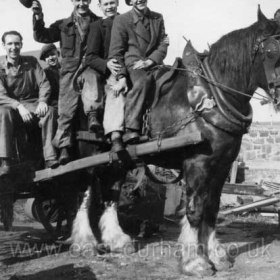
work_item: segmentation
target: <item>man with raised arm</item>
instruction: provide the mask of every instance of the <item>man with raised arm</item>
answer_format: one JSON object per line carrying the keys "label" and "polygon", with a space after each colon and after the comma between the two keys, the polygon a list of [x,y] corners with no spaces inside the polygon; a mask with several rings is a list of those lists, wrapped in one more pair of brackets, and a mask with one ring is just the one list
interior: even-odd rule
{"label": "man with raised arm", "polygon": [[[126,133],[123,138],[126,143],[131,143],[138,140],[140,131],[145,98],[149,91],[153,82],[153,75],[149,72],[153,66],[162,64],[167,52],[168,43],[166,40],[164,21],[161,14],[151,11],[147,6],[147,0],[126,0],[126,4],[133,6],[130,11],[116,17],[113,24],[110,49],[109,54],[110,59],[114,58],[125,65],[130,79],[132,83],[132,89],[126,94],[125,117],[125,121]],[[126,72],[120,71],[117,75],[118,80],[127,75]]]}
{"label": "man with raised arm", "polygon": [[[54,145],[60,149],[60,156],[59,160],[60,164],[67,164],[70,160],[69,149],[72,145],[72,124],[78,105],[80,93],[73,85],[73,80],[75,76],[75,72],[83,65],[86,51],[88,33],[90,24],[99,18],[91,11],[89,7],[91,0],[71,0],[74,8],[70,17],[57,21],[46,28],[43,18],[42,7],[38,0],[33,0],[32,9],[34,14],[33,19],[33,23],[34,39],[39,42],[46,43],[60,42],[62,59],[61,62],[61,71],[59,95],[59,112],[58,127],[56,135],[53,141]],[[81,95],[85,112],[88,117],[89,130],[93,131],[99,128],[100,124],[97,119],[96,113],[99,109],[95,106],[101,106],[100,102],[96,102],[100,93],[93,93],[85,91],[91,95],[85,96],[82,90]],[[92,79],[97,79],[93,75]]]}
{"label": "man with raised arm", "polygon": [[23,45],[22,41],[22,37],[20,33],[16,31],[8,31],[3,34],[2,39],[3,46],[6,52],[6,56],[0,61],[0,156],[2,163],[1,173],[8,173],[15,157],[14,137],[20,128],[27,128],[28,126],[39,125],[42,131],[42,140],[44,157],[47,167],[53,168],[58,166],[58,162],[56,158],[56,152],[51,142],[54,135],[54,129],[56,125],[56,114],[52,107],[48,105],[49,98],[51,93],[50,85],[43,70],[34,56],[21,56],[20,53]]}
{"label": "man with raised arm", "polygon": [[121,69],[121,66],[115,58],[109,60],[108,57],[111,38],[111,31],[114,19],[117,14],[118,0],[99,0],[99,6],[104,16],[103,18],[91,24],[88,38],[86,60],[86,64],[96,71],[99,77],[99,81],[105,88],[106,99],[103,124],[105,135],[111,138],[112,147],[112,151],[117,152],[123,150],[122,137],[124,126],[124,95],[127,90],[126,78],[123,77],[117,81],[116,77]]}

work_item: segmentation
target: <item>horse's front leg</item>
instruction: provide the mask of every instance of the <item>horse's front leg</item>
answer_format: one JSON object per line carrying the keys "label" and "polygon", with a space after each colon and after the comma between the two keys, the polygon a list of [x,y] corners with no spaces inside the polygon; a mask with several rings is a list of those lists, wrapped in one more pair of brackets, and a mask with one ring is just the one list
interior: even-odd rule
{"label": "horse's front leg", "polygon": [[201,223],[200,237],[204,245],[207,249],[209,258],[214,265],[216,270],[220,271],[223,270],[228,270],[232,266],[232,262],[224,245],[222,245],[216,236],[216,222],[220,204],[220,199],[223,186],[227,176],[229,173],[231,164],[228,162],[222,162],[222,159],[216,169],[218,173],[214,174],[211,181],[210,181],[208,186],[209,188],[208,198],[206,202],[205,207],[204,215],[202,225]]}
{"label": "horse's front leg", "polygon": [[103,178],[103,186],[102,193],[103,201],[105,201],[105,208],[103,213],[99,221],[99,228],[101,232],[101,239],[104,246],[113,252],[124,252],[122,251],[130,252],[132,249],[132,241],[129,235],[124,233],[120,225],[117,211],[117,207],[119,200],[121,189],[126,177],[126,171],[121,168],[110,166],[106,171],[106,179]]}
{"label": "horse's front leg", "polygon": [[207,255],[207,251],[200,237],[200,231],[203,219],[205,202],[207,198],[207,187],[206,183],[209,176],[209,168],[207,168],[207,156],[195,156],[195,157],[184,162],[184,170],[186,175],[186,215],[183,219],[181,233],[179,239],[179,245],[182,251],[181,258],[181,271],[187,275],[200,277],[212,275],[214,274],[214,268]]}
{"label": "horse's front leg", "polygon": [[92,231],[89,218],[89,211],[91,203],[92,195],[92,186],[88,186],[88,187],[84,194],[82,202],[79,208],[73,223],[71,235],[67,242],[72,243],[71,250],[82,253],[86,251],[91,251],[91,254],[95,255],[96,253],[97,241]]}
{"label": "horse's front leg", "polygon": [[211,226],[209,226],[208,222],[204,220],[202,224],[201,231],[201,238],[205,247],[208,251],[208,257],[215,267],[216,271],[223,271],[227,270],[232,267],[232,262],[229,257],[226,247],[222,244],[220,242],[217,238],[216,235],[216,231],[215,227]]}
{"label": "horse's front leg", "polygon": [[110,249],[111,252],[125,252],[129,253],[133,251],[132,241],[129,235],[125,234],[120,226],[117,211],[117,202],[110,202],[106,203],[106,207],[100,219],[99,223],[99,227],[101,231],[101,238],[104,246]]}
{"label": "horse's front leg", "polygon": [[194,211],[191,213],[187,210],[188,211],[184,218],[182,219],[181,224],[182,227],[178,242],[181,250],[181,268],[183,273],[190,276],[195,276],[200,277],[213,275],[214,273],[213,266],[210,262],[206,252],[206,249],[200,239],[200,233],[201,221],[194,221],[193,216],[198,217],[198,211]]}

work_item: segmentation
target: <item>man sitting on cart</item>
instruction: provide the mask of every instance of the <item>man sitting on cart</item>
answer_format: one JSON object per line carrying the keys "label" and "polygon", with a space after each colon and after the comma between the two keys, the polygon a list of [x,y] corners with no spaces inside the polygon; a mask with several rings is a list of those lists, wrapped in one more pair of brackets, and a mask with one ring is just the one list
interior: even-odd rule
{"label": "man sitting on cart", "polygon": [[42,132],[42,140],[43,150],[46,167],[55,168],[58,164],[56,151],[51,142],[55,132],[54,129],[56,126],[56,113],[52,106],[48,106],[49,97],[51,92],[50,85],[43,70],[34,56],[21,56],[20,53],[23,45],[22,41],[22,37],[20,33],[16,31],[8,31],[3,34],[2,39],[3,46],[6,52],[6,56],[0,61],[0,158],[2,163],[1,168],[1,174],[6,174],[10,172],[10,168],[15,157],[15,152],[14,137],[20,129],[24,129],[36,125],[40,127]]}
{"label": "man sitting on cart", "polygon": [[157,70],[151,71],[154,66],[161,65],[166,56],[169,42],[165,30],[163,16],[149,9],[147,0],[140,1],[136,0],[125,0],[126,4],[132,6],[131,10],[123,14],[116,17],[113,24],[111,35],[111,40],[109,52],[109,59],[117,59],[120,63],[124,65],[125,72],[120,70],[117,76],[117,80],[127,76],[132,85],[132,89],[126,95],[124,120],[125,118],[125,133],[123,139],[125,143],[130,144],[139,141],[144,104],[149,92],[154,84]]}
{"label": "man sitting on cart", "polygon": [[86,65],[93,69],[100,78],[99,79],[100,86],[103,86],[106,97],[103,124],[105,135],[110,138],[112,145],[112,151],[118,152],[124,149],[121,138],[124,128],[124,96],[128,88],[127,86],[126,77],[119,78],[119,80],[115,79],[122,67],[115,58],[109,60],[108,58],[111,36],[111,31],[114,19],[117,14],[118,0],[99,0],[99,6],[103,14],[103,18],[91,24],[87,44],[86,61]]}

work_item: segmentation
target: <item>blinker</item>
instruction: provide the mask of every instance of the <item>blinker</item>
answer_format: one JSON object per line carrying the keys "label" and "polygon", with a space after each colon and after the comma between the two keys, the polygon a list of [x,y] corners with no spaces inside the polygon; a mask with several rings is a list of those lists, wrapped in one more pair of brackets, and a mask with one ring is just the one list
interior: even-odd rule
{"label": "blinker", "polygon": [[263,64],[267,81],[269,89],[270,92],[275,89],[275,88],[280,86],[280,80],[276,73],[275,68],[276,68],[276,64],[280,58],[280,45],[279,38],[273,37],[269,37],[260,44],[261,51],[263,58]]}

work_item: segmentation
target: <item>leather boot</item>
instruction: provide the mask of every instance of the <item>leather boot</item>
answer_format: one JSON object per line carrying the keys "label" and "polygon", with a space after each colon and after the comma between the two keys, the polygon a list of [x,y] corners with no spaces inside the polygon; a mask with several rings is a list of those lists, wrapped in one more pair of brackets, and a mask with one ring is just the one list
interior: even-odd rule
{"label": "leather boot", "polygon": [[134,144],[138,142],[139,142],[140,136],[139,132],[137,130],[127,129],[126,128],[125,133],[123,137],[123,142],[126,144]]}
{"label": "leather boot", "polygon": [[99,132],[102,128],[102,127],[97,118],[97,111],[92,111],[88,113],[88,128],[89,132],[95,132],[95,133]]}
{"label": "leather boot", "polygon": [[112,141],[111,151],[117,153],[124,150],[124,147],[123,142],[121,137],[113,139],[112,139],[111,143]]}
{"label": "leather boot", "polygon": [[53,169],[58,167],[59,165],[59,163],[57,159],[53,159],[49,160],[46,160],[45,163],[45,168],[51,168]]}
{"label": "leather boot", "polygon": [[59,164],[64,165],[70,162],[71,160],[71,158],[68,151],[68,148],[64,147],[65,148],[61,148],[60,151]]}

